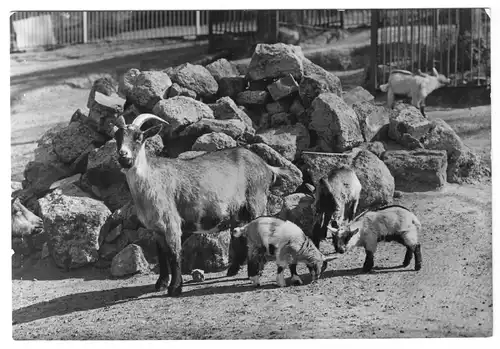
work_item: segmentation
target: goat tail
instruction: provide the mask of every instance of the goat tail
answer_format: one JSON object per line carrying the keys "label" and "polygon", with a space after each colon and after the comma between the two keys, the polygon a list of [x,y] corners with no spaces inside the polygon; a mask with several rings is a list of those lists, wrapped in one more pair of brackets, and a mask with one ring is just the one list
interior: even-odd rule
{"label": "goat tail", "polygon": [[380,87],[379,87],[382,92],[387,92],[388,88],[388,84],[382,84],[384,85],[380,85]]}

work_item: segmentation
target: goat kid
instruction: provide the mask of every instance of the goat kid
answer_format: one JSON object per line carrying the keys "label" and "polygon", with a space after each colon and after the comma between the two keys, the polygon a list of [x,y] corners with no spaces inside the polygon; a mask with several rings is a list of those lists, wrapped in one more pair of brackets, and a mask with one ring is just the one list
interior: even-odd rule
{"label": "goat kid", "polygon": [[354,219],[357,209],[362,186],[355,172],[349,168],[333,169],[328,175],[320,179],[315,194],[315,201],[313,205],[314,215],[314,222],[312,236],[312,240],[318,249],[321,241],[327,238],[327,226],[331,225],[336,228],[342,225],[343,221],[346,219],[350,220]]}
{"label": "goat kid", "polygon": [[333,236],[333,245],[338,253],[342,253],[355,247],[364,247],[366,254],[363,270],[365,272],[371,271],[374,265],[374,255],[376,251],[378,242],[383,241],[396,241],[406,247],[406,253],[402,265],[403,267],[407,267],[410,263],[414,254],[415,258],[415,271],[420,270],[422,264],[421,247],[418,240],[418,234],[421,228],[421,225],[417,217],[405,207],[396,205],[391,205],[379,209],[375,211],[365,211],[356,217],[353,221],[339,229],[328,226]]}
{"label": "goat kid", "polygon": [[381,92],[387,92],[387,104],[389,108],[393,109],[395,95],[404,95],[412,98],[411,104],[419,109],[425,118],[425,100],[427,96],[435,90],[450,84],[451,80],[442,74],[439,74],[435,68],[433,68],[432,75],[422,73],[419,69],[417,74],[412,74],[411,72],[404,70],[393,70],[389,77],[388,83],[380,86]]}
{"label": "goat kid", "polygon": [[312,283],[322,276],[321,275],[327,267],[327,262],[336,257],[326,257],[316,248],[312,242],[296,224],[273,217],[260,217],[243,226],[233,229],[233,235],[237,237],[245,236],[248,242],[249,276],[255,286],[260,286],[260,277],[268,258],[275,259],[277,266],[277,273],[276,282],[279,287],[283,287],[286,285],[284,277],[284,270],[288,265],[291,273],[291,280],[293,285],[301,285],[302,281],[296,272],[297,263],[302,262],[306,264],[312,276]]}
{"label": "goat kid", "polygon": [[[288,170],[270,166],[256,154],[247,149],[240,147],[212,152],[189,160],[185,160],[146,156],[145,141],[161,131],[162,123],[141,132],[140,128],[147,120],[157,120],[164,124],[169,124],[162,119],[152,114],[141,114],[131,124],[126,125],[123,116],[117,118],[114,134],[117,144],[118,161],[126,177],[132,197],[136,207],[138,217],[145,227],[156,232],[157,247],[160,270],[160,274],[155,286],[156,290],[166,289],[169,279],[169,268],[171,272],[171,281],[168,287],[168,294],[172,296],[180,295],[182,291],[181,258],[181,234],[216,232],[235,226],[237,222],[247,222],[265,213],[269,189],[281,175],[288,175]],[[235,275],[246,259],[246,242],[243,238],[230,241],[233,258],[228,274]]]}

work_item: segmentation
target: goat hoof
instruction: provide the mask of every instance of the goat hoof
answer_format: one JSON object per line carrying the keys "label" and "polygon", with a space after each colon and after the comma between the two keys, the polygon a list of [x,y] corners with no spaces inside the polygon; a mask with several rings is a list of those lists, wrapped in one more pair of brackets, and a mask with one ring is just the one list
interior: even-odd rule
{"label": "goat hoof", "polygon": [[368,273],[372,271],[372,267],[363,267],[362,271],[365,273]]}
{"label": "goat hoof", "polygon": [[415,271],[419,271],[421,269],[421,265],[420,264],[416,264],[415,267]]}
{"label": "goat hoof", "polygon": [[237,275],[239,271],[240,268],[236,266],[231,265],[227,271],[226,277],[227,276],[229,277]]}
{"label": "goat hoof", "polygon": [[163,290],[167,289],[168,281],[161,278],[159,278],[155,284],[155,289],[157,292],[161,291],[165,291]]}
{"label": "goat hoof", "polygon": [[182,287],[169,287],[168,290],[168,296],[173,297],[177,297],[181,295],[182,293]]}

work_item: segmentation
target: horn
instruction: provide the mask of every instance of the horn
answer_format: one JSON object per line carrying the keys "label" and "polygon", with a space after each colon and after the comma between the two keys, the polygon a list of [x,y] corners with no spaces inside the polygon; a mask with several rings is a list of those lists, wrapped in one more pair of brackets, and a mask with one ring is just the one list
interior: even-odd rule
{"label": "horn", "polygon": [[434,66],[433,71],[434,75],[437,76],[439,75],[438,72]]}
{"label": "horn", "polygon": [[164,123],[168,125],[169,125],[169,123],[161,118],[153,114],[145,113],[143,114],[141,114],[135,118],[132,124],[138,127],[139,128],[147,121],[151,119],[153,119]]}
{"label": "horn", "polygon": [[126,125],[125,119],[124,119],[123,115],[121,115],[115,120],[115,124],[117,128],[124,128]]}
{"label": "horn", "polygon": [[324,262],[329,262],[333,260],[338,258],[339,257],[335,254],[327,256],[324,257]]}
{"label": "horn", "polygon": [[327,229],[331,231],[333,233],[337,233],[338,231],[338,229],[331,227],[328,223],[327,225]]}

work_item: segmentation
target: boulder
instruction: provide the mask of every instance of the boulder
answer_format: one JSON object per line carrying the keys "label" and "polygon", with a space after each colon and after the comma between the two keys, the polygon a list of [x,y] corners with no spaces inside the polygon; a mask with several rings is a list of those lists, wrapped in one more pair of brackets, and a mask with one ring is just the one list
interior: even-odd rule
{"label": "boulder", "polygon": [[206,68],[218,83],[222,78],[232,77],[236,77],[240,74],[237,68],[234,63],[230,62],[224,58],[221,58],[207,65]]}
{"label": "boulder", "polygon": [[166,73],[159,71],[143,71],[135,78],[134,85],[129,97],[132,102],[138,106],[150,110],[161,100],[166,97],[166,92],[172,84],[170,77]]}
{"label": "boulder", "polygon": [[219,80],[218,83],[219,86],[218,95],[222,97],[227,96],[235,99],[237,95],[245,90],[247,83],[245,76],[235,76],[233,77],[224,77]]}
{"label": "boulder", "polygon": [[123,229],[123,226],[120,224],[113,229],[107,235],[104,242],[111,243],[117,239],[122,233]]}
{"label": "boulder", "polygon": [[245,111],[238,107],[234,101],[229,97],[223,97],[219,99],[213,104],[208,105],[213,111],[214,117],[219,120],[236,119],[244,121],[247,126],[253,128],[253,123],[249,116],[245,112]]}
{"label": "boulder", "polygon": [[218,272],[227,269],[229,265],[229,256],[230,232],[231,231],[227,230],[216,234],[194,234],[187,238],[182,245],[182,274],[188,274],[194,269],[201,269],[207,272]]}
{"label": "boulder", "polygon": [[193,136],[198,137],[204,134],[208,133],[217,132],[221,132],[226,134],[234,139],[238,139],[245,131],[247,129],[247,125],[243,121],[235,119],[222,120],[212,119],[200,119],[200,120],[190,125],[183,130],[180,134],[180,136]]}
{"label": "boulder", "polygon": [[123,98],[130,97],[136,81],[141,72],[137,69],[135,68],[131,68],[133,69],[130,69],[124,74],[123,75],[119,81],[118,92],[118,94],[122,96]]}
{"label": "boulder", "polygon": [[277,151],[288,160],[293,161],[300,157],[301,152],[309,147],[310,141],[309,133],[305,126],[299,123],[289,126],[284,126],[262,130],[258,131],[255,136],[255,141],[264,143],[269,145],[269,146]]}
{"label": "boulder", "polygon": [[271,216],[275,216],[281,212],[283,205],[283,199],[281,196],[273,194],[269,194],[268,196],[267,209],[267,215]]}
{"label": "boulder", "polygon": [[195,99],[197,98],[197,93],[187,88],[183,87],[176,83],[173,83],[170,87],[167,93],[168,98],[170,98],[178,96],[183,96]]}
{"label": "boulder", "polygon": [[170,124],[170,131],[175,132],[182,128],[198,121],[201,119],[213,119],[214,117],[212,109],[207,105],[201,102],[185,96],[179,96],[160,101],[153,107],[153,113],[166,121]]}
{"label": "boulder", "polygon": [[379,140],[388,140],[389,118],[389,112],[384,106],[377,106],[370,102],[364,101],[359,102],[355,102],[351,105],[357,116],[362,135],[365,141],[368,142]]}
{"label": "boulder", "polygon": [[129,242],[125,233],[121,233],[112,243],[104,242],[100,245],[98,253],[99,255],[99,261],[107,261],[110,265],[113,258],[129,244]]}
{"label": "boulder", "polygon": [[281,196],[293,193],[302,182],[302,173],[293,163],[285,158],[267,144],[261,143],[257,143],[246,146],[247,148],[258,155],[263,159],[271,166],[287,168],[290,172],[289,176],[281,176],[277,184],[271,188],[270,192],[275,195]]}
{"label": "boulder", "polygon": [[352,107],[354,103],[367,102],[371,103],[372,105],[374,102],[374,96],[369,92],[361,86],[358,86],[346,92],[344,92],[342,96],[347,105],[351,106]]}
{"label": "boulder", "polygon": [[95,80],[90,91],[87,102],[87,106],[90,110],[94,107],[97,102],[95,100],[95,92],[99,92],[107,96],[111,96],[117,93],[114,83],[110,78],[103,77]]}
{"label": "boulder", "polygon": [[266,110],[270,116],[271,115],[281,113],[287,113],[290,107],[290,103],[286,100],[281,100],[279,101],[278,101],[266,104]]}
{"label": "boulder", "polygon": [[187,151],[178,155],[177,159],[188,160],[204,154],[207,152],[205,151]]}
{"label": "boulder", "polygon": [[303,152],[301,158],[303,162],[303,166],[300,167],[304,177],[304,181],[317,186],[319,179],[329,174],[332,169],[339,168],[346,166],[350,166],[355,156],[362,150],[358,148],[354,148],[353,150],[343,153],[335,153],[313,152],[307,151]]}
{"label": "boulder", "polygon": [[113,258],[111,266],[111,274],[116,277],[121,277],[134,274],[139,273],[145,272],[149,270],[149,265],[146,260],[143,254],[142,250],[140,246],[134,244],[130,244],[121,251]]}
{"label": "boulder", "polygon": [[[99,244],[101,245],[105,242],[112,242],[126,229],[138,229],[140,224],[134,204],[130,201],[121,207],[115,210],[107,219],[100,232],[99,239]],[[117,228],[119,228],[119,231],[113,231]],[[114,237],[113,234],[118,234]]]}
{"label": "boulder", "polygon": [[269,92],[274,101],[277,101],[281,99],[291,95],[298,92],[299,86],[291,74],[280,78],[271,84],[267,86]]}
{"label": "boulder", "polygon": [[254,91],[249,90],[241,92],[236,96],[236,102],[241,105],[263,105],[267,103],[269,99],[270,95],[267,91],[260,90]]}
{"label": "boulder", "polygon": [[250,80],[260,80],[281,77],[290,74],[299,82],[302,78],[304,70],[302,60],[303,55],[300,46],[295,46],[278,43],[276,44],[257,44],[249,65],[247,75]]}
{"label": "boulder", "polygon": [[371,152],[379,158],[381,157],[381,156],[385,151],[386,150],[385,147],[383,143],[378,141],[374,141],[374,142],[365,143],[360,147],[363,149],[365,149]]}
{"label": "boulder", "polygon": [[98,241],[100,230],[111,212],[103,203],[90,197],[76,187],[72,186],[64,189],[59,188],[38,200],[40,215],[43,220],[45,230],[48,236],[49,249],[52,257],[58,267],[70,269],[84,266],[97,260],[99,246]]}
{"label": "boulder", "polygon": [[363,138],[356,113],[339,97],[333,93],[323,93],[316,98],[312,104],[310,112],[311,118],[309,129],[317,133],[320,147],[323,151],[332,152],[342,152],[353,148],[363,142]]}
{"label": "boulder", "polygon": [[431,129],[432,125],[429,120],[422,116],[419,110],[415,106],[404,105],[404,107],[398,109],[394,109],[390,116],[390,120],[388,133],[388,137],[409,149],[422,148],[421,141],[422,137]]}
{"label": "boulder", "polygon": [[49,188],[51,190],[55,189],[59,187],[65,186],[71,184],[76,184],[80,182],[82,176],[81,173],[80,173],[75,174],[75,175],[61,179],[51,184]]}
{"label": "boulder", "polygon": [[211,132],[213,133],[208,133],[201,136],[197,139],[193,146],[192,150],[195,151],[208,151],[208,152],[230,148],[236,147],[237,145],[236,141],[232,138],[224,133],[220,132]]}
{"label": "boulder", "polygon": [[278,114],[274,114],[270,115],[269,126],[273,128],[276,127],[289,125],[293,124],[294,118],[291,114],[285,113],[276,113]]}
{"label": "boulder", "polygon": [[33,195],[37,197],[44,194],[49,189],[50,185],[60,179],[71,176],[72,172],[70,167],[56,160],[49,162],[44,162],[30,161],[26,166],[24,170],[24,174],[23,187],[28,191],[27,196]]}
{"label": "boulder", "polygon": [[439,189],[446,183],[447,157],[445,150],[415,150],[411,151],[401,150],[389,150],[384,152],[381,158],[388,168],[394,177],[396,189],[404,191],[425,191]]}
{"label": "boulder", "polygon": [[305,112],[306,111],[300,99],[301,98],[295,98],[289,108],[289,112],[298,117],[302,116]]}
{"label": "boulder", "polygon": [[282,210],[279,212],[278,217],[284,220],[288,220],[296,224],[303,230],[306,235],[311,236],[313,223],[313,210],[312,206],[314,202],[315,198],[313,196],[300,193],[296,193],[283,197],[283,203]]}
{"label": "boulder", "polygon": [[143,227],[139,227],[139,228],[135,230],[129,229],[124,229],[123,233],[127,238],[128,243],[132,243],[140,246],[145,257],[148,262],[154,264],[158,263],[157,246],[156,242],[157,240],[155,231],[147,229]]}
{"label": "boulder", "polygon": [[304,66],[304,76],[299,85],[299,93],[302,103],[305,108],[309,108],[314,99],[320,94],[327,92],[335,93],[337,96],[342,97],[342,88],[340,80],[337,76],[329,72],[317,65],[304,58],[303,60]]}
{"label": "boulder", "polygon": [[365,150],[361,150],[353,159],[351,167],[355,172],[362,186],[362,190],[360,194],[360,199],[358,207],[358,213],[365,209],[378,207],[392,203],[395,189],[395,181],[393,176],[385,164],[375,155],[369,151]]}
{"label": "boulder", "polygon": [[300,35],[298,31],[284,27],[280,27],[278,31],[278,42],[284,43],[287,44],[297,45],[299,43],[300,39]]}
{"label": "boulder", "polygon": [[192,277],[194,282],[203,282],[205,279],[204,271],[200,269],[194,269],[191,274]]}
{"label": "boulder", "polygon": [[211,98],[218,92],[218,84],[208,69],[200,65],[194,65],[189,63],[185,63],[173,69],[170,75],[172,81],[180,85],[181,86],[193,91],[199,96],[203,98]]}

